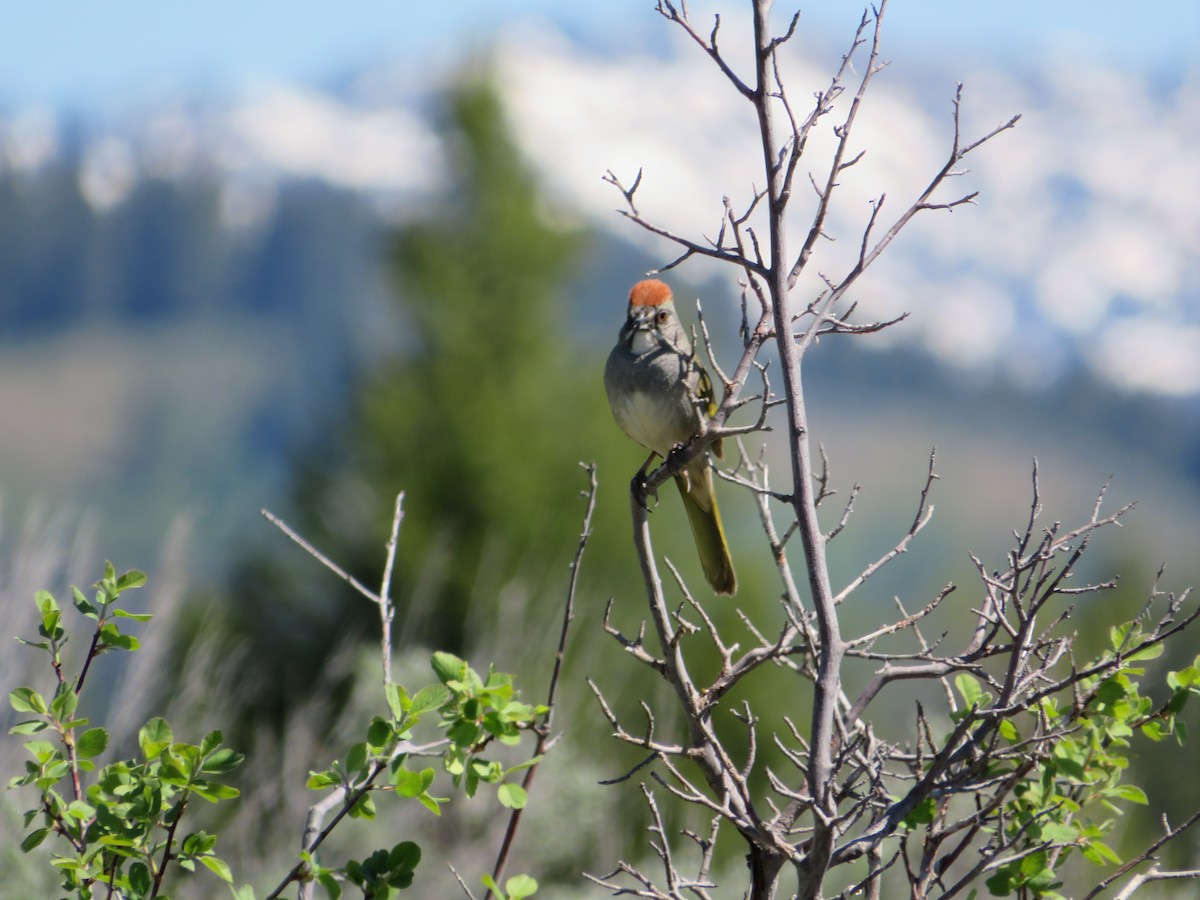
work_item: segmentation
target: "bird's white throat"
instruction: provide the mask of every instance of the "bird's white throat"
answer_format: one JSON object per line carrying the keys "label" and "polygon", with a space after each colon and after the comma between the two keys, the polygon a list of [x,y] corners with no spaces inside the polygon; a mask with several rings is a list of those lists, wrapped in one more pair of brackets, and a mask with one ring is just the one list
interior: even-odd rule
{"label": "bird's white throat", "polygon": [[658,336],[653,330],[640,328],[634,331],[630,343],[630,348],[634,354],[639,355],[658,349],[660,342]]}

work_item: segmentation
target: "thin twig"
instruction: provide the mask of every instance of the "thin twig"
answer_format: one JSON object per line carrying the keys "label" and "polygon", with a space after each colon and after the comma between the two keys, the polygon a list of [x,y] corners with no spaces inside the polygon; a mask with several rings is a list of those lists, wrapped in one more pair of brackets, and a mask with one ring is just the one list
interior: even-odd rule
{"label": "thin twig", "polygon": [[[545,720],[536,728],[537,739],[533,756],[536,761],[525,770],[522,787],[528,794],[551,736],[553,718],[569,632],[574,616],[574,609],[579,573],[585,550],[592,531],[592,519],[595,508],[598,484],[596,463],[582,465],[588,475],[589,485],[585,493],[587,504],[576,552],[571,564],[562,623],[547,695]],[[492,872],[493,883],[500,885],[521,818],[523,808],[512,809],[502,842]],[[493,895],[490,888],[484,893],[484,900]]]}
{"label": "thin twig", "polygon": [[394,514],[389,539],[386,546],[386,560],[378,600],[381,624],[381,657],[385,692],[391,684],[391,627],[395,608],[390,596],[391,581],[398,544],[398,534],[403,515],[404,490],[397,494],[394,509]]}
{"label": "thin twig", "polygon": [[361,594],[374,603],[379,604],[381,599],[373,592],[318,550],[276,515],[264,508],[259,511],[262,515],[319,562]]}

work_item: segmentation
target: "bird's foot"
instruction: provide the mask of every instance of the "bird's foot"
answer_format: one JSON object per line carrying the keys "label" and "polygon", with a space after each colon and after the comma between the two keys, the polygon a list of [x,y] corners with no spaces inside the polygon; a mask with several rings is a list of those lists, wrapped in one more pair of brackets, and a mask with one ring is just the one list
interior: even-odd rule
{"label": "bird's foot", "polygon": [[665,462],[672,473],[683,480],[685,486],[690,492],[690,480],[688,471],[682,460],[687,444],[681,443],[674,446],[667,456]]}
{"label": "bird's foot", "polygon": [[649,509],[647,502],[649,498],[653,497],[656,506],[659,501],[657,489],[650,489],[648,485],[647,472],[654,455],[652,454],[641,468],[634,476],[630,484],[631,494],[637,504],[643,509]]}
{"label": "bird's foot", "polygon": [[631,481],[630,486],[631,495],[639,506],[644,509],[649,509],[648,500],[652,497],[656,506],[659,499],[657,489],[650,489],[647,483],[646,472],[643,470],[637,473]]}

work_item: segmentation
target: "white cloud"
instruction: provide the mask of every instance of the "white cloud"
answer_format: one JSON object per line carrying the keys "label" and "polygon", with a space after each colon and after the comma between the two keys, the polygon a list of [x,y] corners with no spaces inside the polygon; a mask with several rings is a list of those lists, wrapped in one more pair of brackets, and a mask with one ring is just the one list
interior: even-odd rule
{"label": "white cloud", "polygon": [[134,156],[127,142],[112,136],[103,138],[86,148],[81,164],[78,179],[81,192],[91,207],[98,212],[105,212],[124,200],[136,185],[138,173]]}
{"label": "white cloud", "polygon": [[[859,165],[843,173],[827,229],[837,242],[820,241],[812,267],[835,278],[853,263],[873,197],[888,194],[877,235],[911,202],[946,159],[952,134],[950,104],[955,76],[964,81],[963,140],[971,140],[1020,111],[1020,125],[967,158],[968,174],[943,186],[944,201],[979,189],[977,206],[918,215],[887,251],[887,261],[857,285],[864,317],[879,318],[908,309],[914,317],[885,339],[919,339],[936,356],[955,365],[985,363],[1027,377],[1026,367],[1006,364],[1021,357],[1026,335],[1037,332],[1041,356],[1061,362],[1069,345],[1104,347],[1098,372],[1120,386],[1168,392],[1197,389],[1186,354],[1167,352],[1154,362],[1155,377],[1138,379],[1110,359],[1112,347],[1149,333],[1189,334],[1196,320],[1200,215],[1195,147],[1200,145],[1200,106],[1195,102],[1197,77],[1177,85],[1153,84],[1122,71],[1049,55],[1039,70],[1016,73],[988,69],[944,75],[945,92],[933,97],[938,78],[927,73],[918,87],[893,67],[877,78],[857,122],[851,153],[868,150]],[[554,191],[586,211],[597,223],[643,243],[665,262],[676,256],[673,246],[612,214],[623,198],[600,178],[609,167],[627,184],[644,168],[638,207],[653,222],[694,239],[716,235],[724,193],[740,208],[763,179],[755,126],[749,107],[697,47],[681,38],[667,56],[597,57],[550,30],[525,27],[506,33],[497,55],[501,86],[521,142]],[[806,235],[813,197],[805,164],[820,178],[834,141],[831,116],[815,129],[795,187],[789,240],[794,254]],[[788,59],[789,96],[799,109],[830,75],[797,57]],[[820,285],[812,271],[798,290],[806,296]],[[727,49],[740,39],[722,28]],[[1111,316],[1120,313],[1123,324],[1114,331]]]}
{"label": "white cloud", "polygon": [[151,116],[141,131],[139,148],[141,161],[146,171],[153,176],[163,178],[177,178],[188,174],[197,163],[201,144],[198,125],[194,118],[181,109],[166,109]]}
{"label": "white cloud", "polygon": [[1200,392],[1200,326],[1181,327],[1176,323],[1145,318],[1131,321],[1119,321],[1108,324],[1089,353],[1089,361],[1097,373],[1129,390],[1183,396]]}
{"label": "white cloud", "polygon": [[270,169],[289,176],[314,177],[353,189],[402,190],[422,187],[440,178],[439,144],[426,124],[413,113],[399,108],[363,109],[344,104],[326,94],[278,84],[260,86],[230,113],[225,123],[225,138],[221,151],[222,162],[235,171]]}
{"label": "white cloud", "polygon": [[990,369],[1003,354],[1014,333],[1016,318],[1012,301],[1005,293],[983,279],[971,277],[958,279],[947,285],[941,297],[926,305],[918,324],[927,346],[942,361],[962,370]]}
{"label": "white cloud", "polygon": [[0,136],[5,160],[16,171],[35,171],[58,155],[58,123],[53,113],[47,108],[30,108],[22,111],[10,120]]}

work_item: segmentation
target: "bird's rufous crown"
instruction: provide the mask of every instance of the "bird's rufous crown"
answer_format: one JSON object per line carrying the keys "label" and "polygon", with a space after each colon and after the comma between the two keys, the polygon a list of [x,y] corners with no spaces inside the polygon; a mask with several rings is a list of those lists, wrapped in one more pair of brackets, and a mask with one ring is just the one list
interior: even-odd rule
{"label": "bird's rufous crown", "polygon": [[638,282],[631,289],[629,300],[630,306],[656,307],[673,301],[672,293],[668,285],[658,279],[647,279]]}

